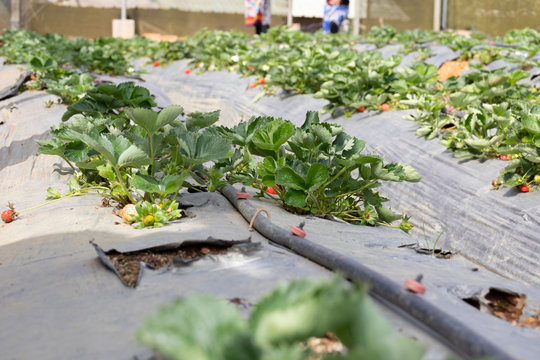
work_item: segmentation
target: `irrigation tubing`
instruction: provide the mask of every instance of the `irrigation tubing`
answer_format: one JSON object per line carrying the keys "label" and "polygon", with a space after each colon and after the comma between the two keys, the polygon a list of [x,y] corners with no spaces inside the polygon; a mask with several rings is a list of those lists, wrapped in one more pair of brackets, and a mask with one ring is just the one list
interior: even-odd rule
{"label": "irrigation tubing", "polygon": [[342,272],[350,281],[367,283],[372,294],[395,306],[409,315],[434,332],[443,340],[459,355],[467,359],[483,357],[489,357],[500,360],[515,359],[500,348],[455,318],[442,311],[418,295],[408,291],[401,285],[361,264],[358,260],[342,254],[321,245],[311,242],[305,238],[300,238],[268,221],[265,215],[258,215],[253,219],[257,209],[250,204],[249,200],[237,199],[237,191],[232,185],[226,185],[219,190],[237,209],[248,222],[252,222],[253,228],[270,240],[293,251],[310,260],[331,270]]}

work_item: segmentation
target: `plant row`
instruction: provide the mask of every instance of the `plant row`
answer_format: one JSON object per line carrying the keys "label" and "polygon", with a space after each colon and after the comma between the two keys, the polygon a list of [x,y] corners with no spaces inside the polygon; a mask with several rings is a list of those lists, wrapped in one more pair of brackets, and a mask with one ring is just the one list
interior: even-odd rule
{"label": "plant row", "polygon": [[[149,91],[130,82],[117,85],[103,84],[88,91],[84,97],[67,108],[61,123],[51,129],[52,139],[39,141],[39,153],[60,156],[76,173],[70,191],[78,191],[82,188],[103,189],[103,193],[122,204],[139,204],[134,219],[139,227],[159,227],[178,215],[176,199],[180,191],[185,188],[200,190],[201,186],[212,192],[227,183],[240,183],[260,190],[260,195],[276,201],[287,209],[297,213],[330,214],[355,224],[386,225],[400,219],[399,227],[407,232],[410,228],[408,217],[397,214],[384,206],[385,199],[376,190],[383,181],[420,181],[417,172],[406,164],[384,162],[381,156],[362,153],[365,142],[345,133],[341,126],[320,122],[316,112],[308,112],[301,128],[282,118],[255,117],[232,128],[214,125],[219,119],[219,110],[207,113],[193,112],[181,119],[183,108],[174,104],[158,111]],[[62,196],[50,190],[52,198]]]}

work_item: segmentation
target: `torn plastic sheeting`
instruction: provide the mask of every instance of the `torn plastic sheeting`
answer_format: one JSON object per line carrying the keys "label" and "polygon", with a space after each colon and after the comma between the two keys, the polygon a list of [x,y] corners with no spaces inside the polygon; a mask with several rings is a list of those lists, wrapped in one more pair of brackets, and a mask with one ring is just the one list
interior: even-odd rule
{"label": "torn plastic sheeting", "polygon": [[513,72],[519,70],[520,70],[520,66],[516,63],[512,63],[502,59],[498,59],[484,66],[483,69],[488,71],[492,71],[500,69],[504,69],[506,71]]}
{"label": "torn plastic sheeting", "polygon": [[8,87],[1,90],[0,91],[0,101],[3,100],[10,98],[17,95],[19,91],[19,89],[22,85],[25,82],[31,78],[29,77],[33,74],[31,71],[27,71],[23,73],[22,73],[17,80],[17,81]]}
{"label": "torn plastic sheeting", "polygon": [[390,44],[376,50],[377,51],[381,54],[383,58],[389,58],[395,55],[397,55],[402,56],[401,52],[404,48],[402,44]]}
{"label": "torn plastic sheeting", "polygon": [[[105,266],[115,274],[125,286],[132,287],[137,287],[142,278],[143,268],[151,268],[151,266],[143,261],[139,261],[139,272],[136,280],[133,286],[127,283],[117,267],[111,260],[109,256],[112,252],[124,255],[128,255],[141,252],[157,253],[169,250],[178,250],[183,247],[202,245],[214,245],[227,247],[229,251],[235,251],[245,255],[249,255],[260,249],[261,243],[252,243],[250,238],[243,240],[231,240],[215,239],[210,237],[204,240],[188,240],[183,242],[163,244],[159,246],[142,248],[128,252],[118,252],[114,249],[105,252],[99,245],[92,241],[89,242],[94,248],[99,258]],[[200,260],[205,257],[211,257],[209,254],[188,259],[179,258],[178,260],[173,257],[172,265],[167,266],[166,270],[172,267],[187,266],[196,261]]]}
{"label": "torn plastic sheeting", "polygon": [[[75,234],[57,234],[45,237],[36,235],[28,239],[2,247],[0,258],[2,275],[0,279],[0,296],[2,303],[0,314],[0,346],[4,358],[53,360],[60,359],[118,359],[131,358],[135,355],[142,359],[150,358],[148,351],[134,340],[133,333],[142,323],[146,317],[154,313],[158,307],[178,297],[193,294],[212,294],[225,299],[242,298],[254,304],[260,297],[281,282],[305,277],[318,278],[330,278],[331,274],[317,265],[285,251],[266,245],[264,255],[248,262],[234,262],[234,266],[213,266],[199,267],[187,276],[179,276],[173,272],[146,271],[143,280],[135,291],[124,286],[102,265],[88,241],[107,234],[87,231]],[[239,218],[243,233],[247,233],[247,226],[236,210],[232,210]],[[253,232],[253,240],[261,243],[265,241],[261,236]],[[198,235],[205,236],[205,230],[201,227]]]}
{"label": "torn plastic sheeting", "polygon": [[454,51],[447,46],[443,45],[431,45],[427,48],[431,50],[430,56],[424,61],[426,64],[430,64],[435,66],[438,68],[445,63],[449,61],[457,59],[460,53]]}
{"label": "torn plastic sheeting", "polygon": [[417,51],[415,51],[408,54],[404,55],[402,59],[400,64],[395,69],[407,66],[411,67],[413,66],[419,61],[421,56],[423,56],[421,52]]}

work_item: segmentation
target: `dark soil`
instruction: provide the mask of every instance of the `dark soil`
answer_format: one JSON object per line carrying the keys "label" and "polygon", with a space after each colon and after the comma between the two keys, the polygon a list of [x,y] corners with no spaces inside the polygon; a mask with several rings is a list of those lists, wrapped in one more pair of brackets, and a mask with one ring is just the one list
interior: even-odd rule
{"label": "dark soil", "polygon": [[149,250],[127,253],[110,252],[107,255],[118,271],[123,279],[129,287],[135,287],[140,274],[140,262],[143,262],[153,269],[159,269],[165,266],[172,265],[174,261],[190,260],[211,254],[216,255],[226,254],[228,250],[229,246],[211,245],[191,245],[187,246],[182,246],[175,249],[163,250],[155,251]]}
{"label": "dark soil", "polygon": [[[525,327],[535,329],[540,329],[540,308],[535,315],[522,320],[523,310],[525,306],[526,297],[517,294],[505,292],[492,288],[484,298],[489,301],[490,312],[494,315],[509,322],[515,326]],[[477,308],[480,309],[480,305],[477,299],[464,299],[464,301]]]}

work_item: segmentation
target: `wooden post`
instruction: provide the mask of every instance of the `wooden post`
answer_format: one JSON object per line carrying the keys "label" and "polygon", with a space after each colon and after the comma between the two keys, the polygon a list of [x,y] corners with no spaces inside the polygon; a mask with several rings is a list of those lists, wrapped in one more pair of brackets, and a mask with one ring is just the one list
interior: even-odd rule
{"label": "wooden post", "polygon": [[436,32],[441,30],[441,0],[434,0],[434,4],[433,23],[433,28]]}
{"label": "wooden post", "polygon": [[288,0],[288,8],[287,21],[287,25],[288,27],[292,26],[293,21],[293,17],[292,10],[293,0]]}
{"label": "wooden post", "polygon": [[17,31],[20,27],[20,0],[11,0],[11,11],[10,20],[11,28]]}

